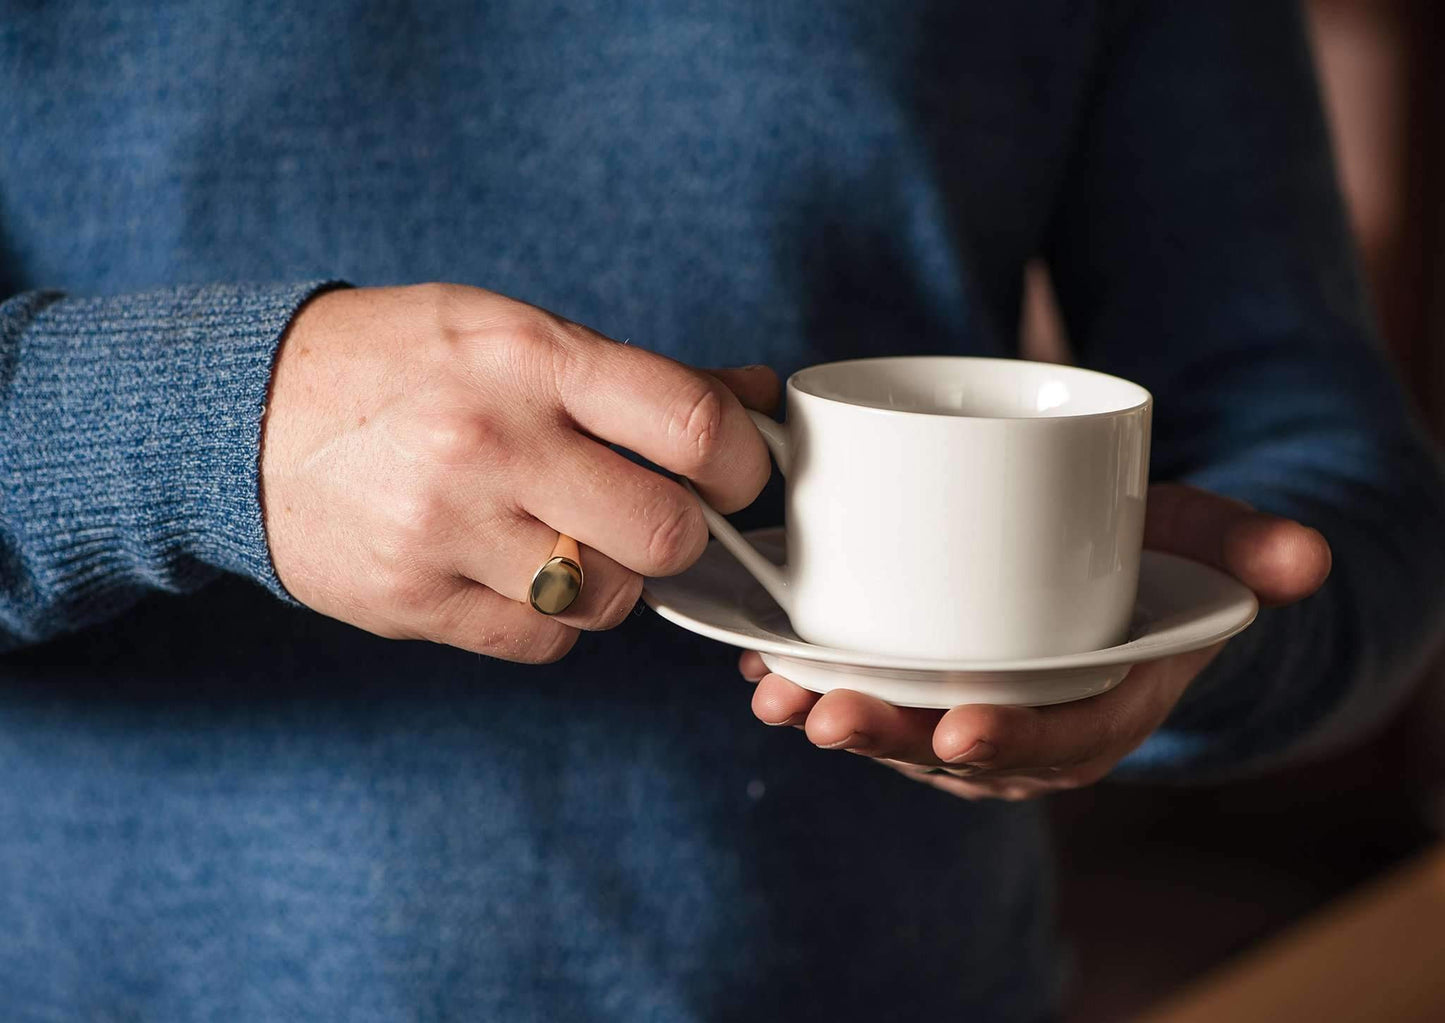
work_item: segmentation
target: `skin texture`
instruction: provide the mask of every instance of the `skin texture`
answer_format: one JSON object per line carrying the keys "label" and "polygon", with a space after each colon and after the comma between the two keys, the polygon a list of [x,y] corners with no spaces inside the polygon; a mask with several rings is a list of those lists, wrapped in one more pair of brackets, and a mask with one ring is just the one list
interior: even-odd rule
{"label": "skin texture", "polygon": [[[383,636],[430,640],[509,660],[542,664],[566,655],[581,629],[608,629],[625,619],[640,595],[643,577],[680,573],[700,556],[708,537],[697,503],[678,483],[630,462],[604,445],[616,444],[692,481],[724,513],[754,500],[770,472],[767,450],[743,409],[773,410],[779,398],[779,379],[765,367],[704,371],[616,342],[553,314],[480,289],[447,284],[402,288],[339,290],[315,297],[296,317],[278,353],[264,427],[261,466],[265,526],[278,575],[291,594],[314,610]],[[897,708],[850,690],[817,696],[766,670],[755,652],[744,653],[739,668],[755,686],[752,709],[764,724],[798,727],[818,748],[858,753],[960,797],[1021,799],[1093,783],[1157,728],[1218,647],[1137,666],[1117,689],[1086,701],[1047,708],[964,706],[944,712]],[[1330,572],[1330,547],[1317,531],[1197,489],[1167,484],[1151,487],[1145,545],[1213,564],[1250,586],[1265,604],[1287,604],[1314,593]],[[568,613],[548,619],[524,603],[530,578],[551,552],[558,530],[580,541],[587,584]]]}
{"label": "skin texture", "polygon": [[[620,624],[640,597],[643,576],[681,572],[703,552],[708,535],[696,501],[678,483],[629,461],[604,445],[614,442],[692,480],[720,508],[735,510],[753,501],[769,475],[768,453],[737,397],[766,406],[777,401],[777,377],[763,368],[706,373],[638,348],[622,345],[550,313],[480,289],[446,284],[399,288],[339,290],[317,296],[297,315],[278,353],[264,427],[261,469],[266,530],[278,576],[291,594],[314,610],[386,637],[428,639],[503,659],[541,664],[565,656],[581,631]],[[581,595],[567,613],[548,619],[524,603],[533,572],[548,558],[560,530],[580,541],[586,581]]]}

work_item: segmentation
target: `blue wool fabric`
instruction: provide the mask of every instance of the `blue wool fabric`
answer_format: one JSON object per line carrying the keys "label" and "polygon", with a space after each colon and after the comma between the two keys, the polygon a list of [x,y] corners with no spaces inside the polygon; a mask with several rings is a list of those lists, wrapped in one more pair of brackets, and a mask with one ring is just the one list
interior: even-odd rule
{"label": "blue wool fabric", "polygon": [[[1288,5],[1244,3],[677,2],[420,3],[77,0],[0,6],[0,794],[0,1016],[7,1020],[622,1020],[1047,1018],[1059,999],[1046,836],[1036,806],[967,803],[753,720],[732,651],[640,614],[547,668],[512,666],[443,647],[381,640],[279,598],[258,503],[258,434],[273,353],[295,311],[328,280],[369,286],[440,279],[483,285],[697,365],[771,364],[783,373],[826,359],[897,353],[1014,354],[1024,262],[1047,259],[1080,362],[1143,382],[1157,398],[1153,478],[1189,480],[1320,527],[1335,547],[1334,576],[1316,598],[1264,614],[1196,683],[1165,727],[1121,768],[1137,776],[1206,779],[1322,747],[1379,720],[1396,699],[1441,615],[1445,484],[1377,350],[1349,249],[1301,26]],[[778,521],[775,484],[741,522]]]}

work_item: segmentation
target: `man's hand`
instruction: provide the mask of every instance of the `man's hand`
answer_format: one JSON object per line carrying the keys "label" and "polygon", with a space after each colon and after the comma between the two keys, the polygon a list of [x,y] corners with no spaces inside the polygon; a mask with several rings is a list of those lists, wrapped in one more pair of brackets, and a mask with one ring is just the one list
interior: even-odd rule
{"label": "man's hand", "polygon": [[[1100,779],[1162,723],[1192,681],[1222,647],[1216,647],[1140,665],[1113,691],[1075,703],[1036,708],[969,705],[944,712],[895,707],[854,691],[838,690],[819,697],[766,670],[757,653],[744,653],[739,667],[748,680],[758,680],[752,703],[755,716],[768,725],[796,725],[817,747],[869,756],[919,780],[965,798],[1027,799],[1052,791],[1090,784]],[[1253,511],[1241,503],[1184,485],[1164,484],[1150,488],[1145,546],[1186,556],[1224,570],[1254,590],[1263,604],[1280,605],[1300,600],[1317,590],[1329,573],[1331,554],[1323,535],[1296,522]]]}
{"label": "man's hand", "polygon": [[[653,353],[618,343],[536,308],[470,286],[426,286],[334,291],[315,298],[295,318],[277,358],[264,430],[261,469],[266,528],[277,573],[291,595],[314,609],[386,637],[427,639],[510,660],[546,663],[567,653],[581,629],[606,629],[623,621],[640,595],[643,577],[676,573],[690,565],[706,546],[707,532],[696,501],[678,483],[629,461],[605,445],[614,443],[694,481],[701,493],[723,511],[752,502],[769,476],[768,453],[737,396],[764,407],[776,400],[777,378],[764,368],[703,373]],[[524,603],[532,576],[548,557],[560,530],[581,542],[585,588],[567,613],[548,619]]]}

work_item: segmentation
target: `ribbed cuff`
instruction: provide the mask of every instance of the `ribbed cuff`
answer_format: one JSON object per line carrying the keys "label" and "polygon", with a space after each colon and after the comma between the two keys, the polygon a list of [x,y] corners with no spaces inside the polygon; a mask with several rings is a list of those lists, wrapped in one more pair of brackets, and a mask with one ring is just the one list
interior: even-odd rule
{"label": "ribbed cuff", "polygon": [[97,299],[22,296],[6,306],[28,323],[8,340],[13,359],[10,395],[0,410],[7,433],[3,485],[7,520],[19,535],[12,539],[33,587],[32,598],[76,622],[106,616],[106,606],[148,588],[187,590],[222,570],[245,575],[286,598],[271,561],[259,501],[259,431],[276,349],[293,317],[306,300],[335,283],[311,282],[268,286],[203,286]]}

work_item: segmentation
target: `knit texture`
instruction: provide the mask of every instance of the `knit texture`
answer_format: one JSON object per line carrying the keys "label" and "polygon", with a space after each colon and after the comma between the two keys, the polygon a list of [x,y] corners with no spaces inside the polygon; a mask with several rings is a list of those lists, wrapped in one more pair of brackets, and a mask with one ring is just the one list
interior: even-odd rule
{"label": "knit texture", "polygon": [[5,356],[0,431],[9,441],[0,447],[0,560],[8,596],[0,606],[0,648],[109,618],[153,589],[187,593],[224,571],[245,575],[284,595],[270,563],[258,496],[258,445],[270,368],[277,345],[293,313],[319,284],[266,287],[221,286],[180,288],[113,298],[65,298],[55,293],[24,293],[0,305],[0,352]]}

